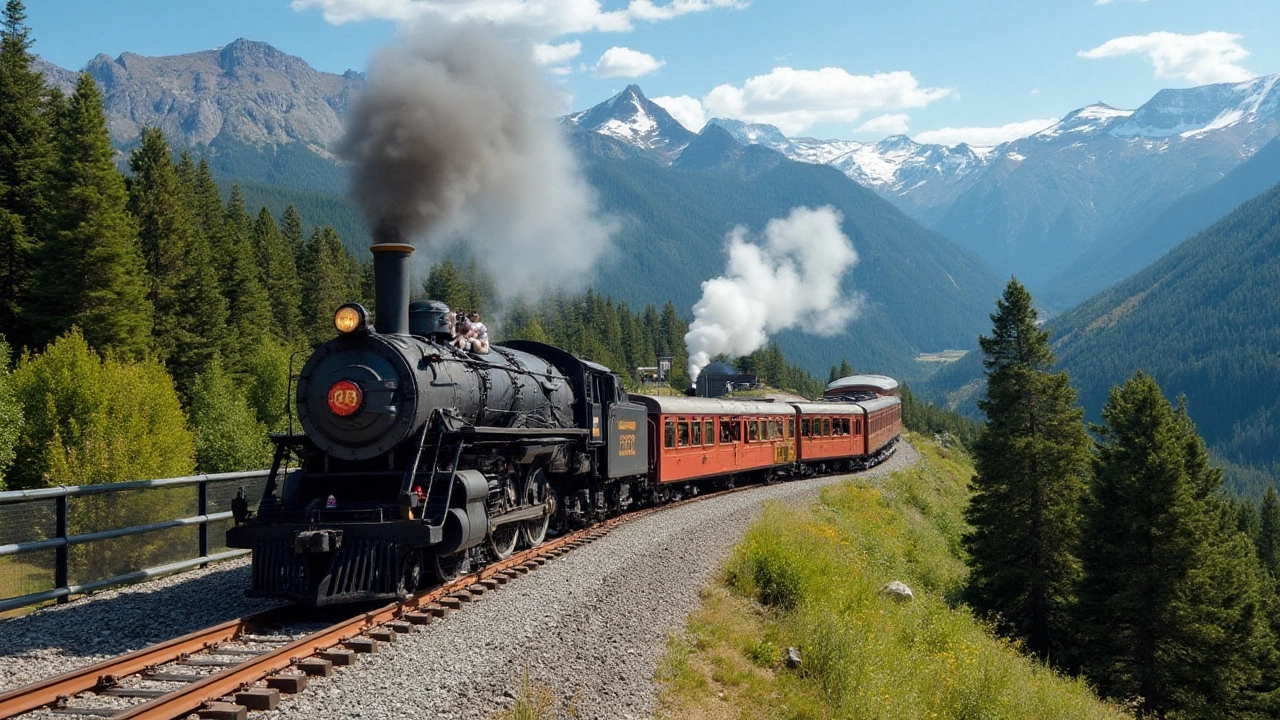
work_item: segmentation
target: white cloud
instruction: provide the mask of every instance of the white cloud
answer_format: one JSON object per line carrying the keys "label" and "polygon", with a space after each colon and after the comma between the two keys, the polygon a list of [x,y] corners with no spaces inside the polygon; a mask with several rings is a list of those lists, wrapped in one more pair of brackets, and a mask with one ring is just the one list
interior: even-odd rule
{"label": "white cloud", "polygon": [[869,132],[882,133],[893,135],[905,134],[908,132],[910,116],[906,114],[886,114],[868,120],[854,130],[855,133]]}
{"label": "white cloud", "polygon": [[631,78],[643,76],[654,72],[665,65],[665,61],[659,60],[648,54],[624,47],[615,46],[608,49],[601,57],[595,66],[594,73],[595,77],[600,78],[626,77]]}
{"label": "white cloud", "polygon": [[700,132],[706,123],[706,113],[701,102],[697,99],[687,96],[664,96],[650,99],[664,109],[684,127],[694,132]]}
{"label": "white cloud", "polygon": [[1089,50],[1076,53],[1081,58],[1094,59],[1144,54],[1154,67],[1156,78],[1182,78],[1197,84],[1244,81],[1254,75],[1238,63],[1250,53],[1237,43],[1241,35],[1217,31],[1209,31],[1195,35],[1185,35],[1167,32],[1155,32],[1147,35],[1118,37]]}
{"label": "white cloud", "polygon": [[660,4],[647,0],[633,0],[623,9],[605,10],[601,0],[292,0],[291,7],[297,11],[318,8],[327,22],[337,25],[368,20],[388,20],[401,23],[410,23],[429,17],[451,22],[476,22],[499,27],[517,27],[541,32],[549,36],[590,31],[619,32],[632,30],[634,21],[659,22],[688,14],[720,9],[738,9],[746,6],[745,0],[673,0]]}
{"label": "white cloud", "polygon": [[949,88],[922,88],[910,72],[899,71],[869,75],[854,75],[841,68],[830,67],[817,70],[799,70],[788,67],[777,67],[768,74],[748,78],[741,88],[726,84],[715,87],[702,101],[711,115],[776,125],[785,134],[794,134],[820,122],[854,122],[867,110],[922,107],[953,93]]}
{"label": "white cloud", "polygon": [[922,132],[915,136],[914,140],[921,143],[952,146],[961,143],[976,147],[989,147],[1031,135],[1055,124],[1058,119],[1035,119],[1011,123],[996,127],[977,127],[945,128]]}
{"label": "white cloud", "polygon": [[561,64],[575,57],[581,53],[581,41],[572,41],[557,45],[543,44],[536,44],[533,48],[534,60],[544,66]]}

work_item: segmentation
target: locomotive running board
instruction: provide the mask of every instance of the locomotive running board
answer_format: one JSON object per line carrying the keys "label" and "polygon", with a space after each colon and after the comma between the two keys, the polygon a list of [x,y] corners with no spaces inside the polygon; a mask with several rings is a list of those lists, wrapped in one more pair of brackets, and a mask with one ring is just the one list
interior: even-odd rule
{"label": "locomotive running board", "polygon": [[461,436],[474,437],[522,438],[536,438],[540,440],[570,440],[576,437],[584,437],[590,434],[587,429],[569,428],[506,428],[466,426],[451,432]]}

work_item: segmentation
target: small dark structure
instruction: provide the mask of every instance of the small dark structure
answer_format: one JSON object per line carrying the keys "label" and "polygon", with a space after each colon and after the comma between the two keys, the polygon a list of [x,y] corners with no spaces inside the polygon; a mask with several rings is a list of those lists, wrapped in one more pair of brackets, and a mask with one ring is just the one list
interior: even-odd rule
{"label": "small dark structure", "polygon": [[723,397],[731,392],[751,389],[759,387],[759,380],[757,375],[740,373],[728,363],[717,362],[709,365],[703,369],[696,382],[696,395],[700,397]]}

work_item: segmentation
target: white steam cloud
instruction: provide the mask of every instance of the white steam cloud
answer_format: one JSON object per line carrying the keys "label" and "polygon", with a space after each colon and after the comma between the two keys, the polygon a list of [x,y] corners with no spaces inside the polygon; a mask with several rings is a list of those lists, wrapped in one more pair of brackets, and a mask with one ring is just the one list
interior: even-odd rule
{"label": "white steam cloud", "polygon": [[744,226],[735,228],[727,237],[728,259],[725,275],[702,282],[702,297],[693,307],[695,319],[684,339],[689,353],[689,376],[694,381],[715,355],[743,356],[764,346],[770,334],[794,326],[815,334],[833,335],[859,315],[863,302],[861,295],[841,297],[840,281],[845,272],[857,264],[858,254],[840,228],[843,216],[829,205],[816,209],[797,207],[787,217],[768,221],[763,234],[763,244],[752,243]]}
{"label": "white steam cloud", "polygon": [[339,152],[352,166],[352,192],[372,227],[375,241],[412,239],[426,245],[428,259],[456,242],[468,242],[477,261],[500,277],[502,290],[513,293],[586,282],[593,263],[609,245],[614,226],[599,214],[593,192],[581,176],[575,160],[542,100],[553,95],[540,86],[532,50],[522,55],[480,26],[427,30],[407,35],[372,58],[367,88],[354,102]]}

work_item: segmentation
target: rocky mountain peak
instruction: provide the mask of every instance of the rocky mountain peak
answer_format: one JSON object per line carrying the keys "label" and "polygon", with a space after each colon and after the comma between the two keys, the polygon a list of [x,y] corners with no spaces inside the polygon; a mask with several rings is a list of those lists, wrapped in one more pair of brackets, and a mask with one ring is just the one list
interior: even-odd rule
{"label": "rocky mountain peak", "polygon": [[561,118],[561,122],[573,125],[617,139],[654,154],[668,163],[692,140],[694,134],[685,128],[664,109],[646,97],[638,86],[633,84],[611,98],[587,110]]}

